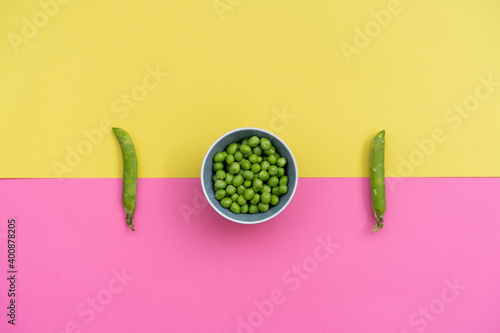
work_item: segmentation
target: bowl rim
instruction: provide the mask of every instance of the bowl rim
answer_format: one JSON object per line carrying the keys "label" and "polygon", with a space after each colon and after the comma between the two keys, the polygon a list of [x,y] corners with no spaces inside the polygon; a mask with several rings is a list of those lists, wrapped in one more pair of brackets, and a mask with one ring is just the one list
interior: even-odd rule
{"label": "bowl rim", "polygon": [[[208,202],[217,213],[223,217],[229,220],[237,223],[249,225],[258,224],[269,220],[275,217],[281,213],[289,204],[292,200],[294,196],[298,183],[298,170],[295,157],[291,150],[288,146],[280,137],[273,133],[267,130],[261,128],[253,127],[241,127],[227,132],[221,136],[210,146],[205,155],[203,159],[201,170],[200,179],[202,187],[203,192]],[[233,134],[245,130],[249,130],[258,131],[270,136],[274,139],[279,141],[288,151],[292,157],[293,165],[295,169],[295,185],[292,190],[289,200],[278,210],[273,214],[265,218],[255,221],[244,221],[238,220],[227,215],[223,214],[219,207],[216,207],[208,197],[207,189],[205,187],[203,173],[204,175],[205,164],[207,163],[208,157],[210,153],[214,148],[217,143],[226,137]]]}

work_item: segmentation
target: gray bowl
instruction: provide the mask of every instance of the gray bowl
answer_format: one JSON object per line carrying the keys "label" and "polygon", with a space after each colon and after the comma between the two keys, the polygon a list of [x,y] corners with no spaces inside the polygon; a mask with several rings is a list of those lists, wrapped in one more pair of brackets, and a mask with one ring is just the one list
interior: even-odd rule
{"label": "gray bowl", "polygon": [[[208,150],[203,160],[201,172],[201,184],[205,195],[210,205],[222,216],[231,221],[243,224],[255,224],[270,220],[282,212],[290,202],[297,188],[298,176],[296,161],[289,147],[276,135],[268,131],[257,128],[246,127],[233,130],[218,138]],[[215,198],[215,194],[213,180],[213,159],[216,153],[224,151],[228,145],[234,142],[238,142],[253,135],[268,138],[274,146],[279,154],[288,160],[284,168],[285,172],[289,179],[288,186],[288,192],[280,197],[279,203],[275,206],[271,206],[267,212],[261,212],[254,214],[236,214],[227,208],[222,207],[219,201]]]}

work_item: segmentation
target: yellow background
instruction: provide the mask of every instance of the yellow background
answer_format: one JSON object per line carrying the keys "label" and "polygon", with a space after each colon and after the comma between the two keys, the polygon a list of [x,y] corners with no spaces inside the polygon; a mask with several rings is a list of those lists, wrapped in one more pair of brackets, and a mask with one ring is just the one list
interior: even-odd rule
{"label": "yellow background", "polygon": [[[41,0],[51,8],[52,17],[44,13],[39,1],[0,1],[0,136],[1,140],[0,177],[58,177],[53,164],[65,164],[67,146],[74,149],[86,139],[82,131],[96,129],[104,118],[131,133],[138,153],[140,177],[198,177],[203,156],[214,140],[231,129],[248,126],[268,128],[280,136],[294,152],[301,177],[368,177],[368,156],[370,140],[381,128],[386,130],[386,163],[389,176],[500,176],[500,85],[454,129],[443,117],[446,111],[475,93],[481,77],[500,82],[500,1],[400,0],[398,14],[392,14],[390,23],[373,33],[369,44],[347,59],[341,48],[342,42],[355,46],[356,28],[374,27],[372,11],[379,12],[398,2],[373,0],[337,1],[277,1],[221,0],[227,11],[218,14],[213,0],[173,1],[73,1],[53,7],[53,0]],[[106,133],[98,144],[62,177],[121,177],[120,147],[113,135]],[[111,109],[113,102],[142,84],[148,69],[158,68],[170,75],[123,119]],[[442,129],[447,139],[422,159],[414,140],[427,140],[435,129]],[[412,155],[417,164],[411,172],[399,173],[402,158],[408,160]],[[23,37],[24,18],[41,26],[27,38]],[[285,125],[272,119],[284,110],[293,117]],[[12,42],[13,35],[25,38],[19,46]]]}

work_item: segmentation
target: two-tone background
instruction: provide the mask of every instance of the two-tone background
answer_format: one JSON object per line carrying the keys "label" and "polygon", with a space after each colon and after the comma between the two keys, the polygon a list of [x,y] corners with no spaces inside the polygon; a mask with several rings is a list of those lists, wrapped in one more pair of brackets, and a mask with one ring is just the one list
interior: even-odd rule
{"label": "two-tone background", "polygon": [[[92,332],[240,332],[500,332],[500,210],[500,66],[500,3],[496,1],[417,0],[297,1],[198,0],[194,1],[109,1],[102,3],[68,0],[0,1],[0,308],[0,331],[61,333]],[[297,158],[300,180],[294,200],[280,216],[261,225],[245,226],[226,221],[212,210],[202,195],[199,174],[204,153],[217,138],[231,129],[249,126],[266,128],[283,138]],[[127,228],[121,202],[121,153],[110,126],[126,128],[134,140],[140,163],[135,233]],[[370,235],[373,218],[370,203],[368,165],[370,140],[381,128],[386,130],[387,208],[385,229]],[[15,220],[15,296],[9,297],[8,220]],[[14,297],[16,306],[15,326],[8,324],[9,303]]]}

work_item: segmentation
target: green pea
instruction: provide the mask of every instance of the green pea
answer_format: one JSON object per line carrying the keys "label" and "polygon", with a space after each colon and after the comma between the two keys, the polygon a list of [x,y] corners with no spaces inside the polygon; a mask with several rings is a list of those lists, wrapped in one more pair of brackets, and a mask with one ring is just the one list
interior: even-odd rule
{"label": "green pea", "polygon": [[278,185],[279,181],[277,177],[275,176],[273,176],[269,178],[268,182],[267,182],[269,186],[274,187]]}
{"label": "green pea", "polygon": [[229,165],[235,161],[234,156],[235,155],[227,155],[225,159],[226,164]]}
{"label": "green pea", "polygon": [[259,192],[263,187],[263,181],[259,178],[258,178],[253,181],[253,188],[255,192]]}
{"label": "green pea", "polygon": [[253,189],[249,188],[245,190],[244,195],[245,200],[249,200],[252,199],[255,193]]}
{"label": "green pea", "polygon": [[215,190],[224,189],[226,188],[227,184],[224,180],[221,180],[219,179],[215,181],[214,186]]}
{"label": "green pea", "polygon": [[239,205],[244,205],[246,203],[246,199],[245,199],[244,195],[239,195],[236,201]]}
{"label": "green pea", "polygon": [[230,144],[226,150],[227,154],[230,155],[234,155],[238,149],[238,145],[237,143],[233,143],[231,144]]}
{"label": "green pea", "polygon": [[275,159],[274,153],[275,155],[276,151],[275,147],[272,147],[267,150],[264,150],[264,154],[267,155],[268,155],[268,160],[271,156]]}
{"label": "green pea", "polygon": [[126,223],[132,231],[135,231],[133,217],[135,212],[136,204],[137,182],[137,172],[138,168],[137,163],[137,158],[135,148],[132,140],[129,134],[123,129],[112,127],[113,131],[119,143],[122,152],[123,164],[123,177],[122,202],[126,216]]}
{"label": "green pea", "polygon": [[268,169],[268,171],[269,175],[273,176],[277,175],[278,171],[278,167],[274,165],[271,165]]}
{"label": "green pea", "polygon": [[285,157],[280,157],[278,158],[276,163],[278,167],[284,167],[286,165],[286,161],[287,162]]}
{"label": "green pea", "polygon": [[226,176],[224,180],[225,180],[228,185],[231,184],[232,184],[232,180],[234,179],[234,175],[229,173],[226,173]]}
{"label": "green pea", "polygon": [[235,176],[234,177],[232,183],[235,187],[237,187],[243,184],[244,180],[243,176],[241,175],[237,175]]}
{"label": "green pea", "polygon": [[217,170],[216,175],[218,180],[219,179],[224,180],[226,178],[226,174],[224,170]]}
{"label": "green pea", "polygon": [[259,155],[258,157],[256,154],[251,154],[248,158],[248,159],[252,164],[257,163],[258,159]]}
{"label": "green pea", "polygon": [[240,172],[240,164],[237,162],[233,162],[232,164],[227,167],[227,171],[228,171],[233,174],[233,175],[238,173],[239,170]]}
{"label": "green pea", "polygon": [[253,148],[259,145],[260,141],[259,137],[255,136],[252,136],[248,141],[248,145],[252,148]]}
{"label": "green pea", "polygon": [[258,207],[259,211],[264,212],[268,211],[269,207],[269,204],[268,204],[261,202],[259,204],[258,202]]}
{"label": "green pea", "polygon": [[232,194],[236,193],[236,189],[235,186],[231,185],[228,185],[225,190],[227,191],[225,192],[229,195],[233,195]]}
{"label": "green pea", "polygon": [[249,160],[244,160],[240,162],[241,164],[241,168],[244,170],[249,170],[251,168],[251,164]]}
{"label": "green pea", "polygon": [[221,152],[217,153],[214,157],[214,162],[223,162],[225,158],[223,153]]}
{"label": "green pea", "polygon": [[267,204],[271,202],[271,197],[272,197],[271,193],[267,192],[263,192],[261,195],[261,202],[265,204]]}
{"label": "green pea", "polygon": [[222,189],[215,191],[215,198],[219,201],[225,197],[226,195],[226,191]]}
{"label": "green pea", "polygon": [[249,170],[244,170],[242,174],[243,178],[248,179],[246,180],[251,180],[253,178],[254,174],[253,172]]}
{"label": "green pea", "polygon": [[231,198],[226,197],[224,198],[220,201],[221,205],[225,208],[227,208],[231,205],[232,201]]}
{"label": "green pea", "polygon": [[255,147],[252,150],[252,152],[258,156],[262,155],[263,151],[261,147],[259,146]]}
{"label": "green pea", "polygon": [[270,176],[268,172],[266,171],[261,171],[259,174],[259,178],[264,181],[267,181],[268,180]]}
{"label": "green pea", "polygon": [[261,166],[259,164],[256,163],[252,164],[251,169],[251,170],[253,173],[257,173],[261,170]]}
{"label": "green pea", "polygon": [[256,192],[251,200],[250,199],[251,204],[258,204],[260,201],[260,195],[257,193]]}
{"label": "green pea", "polygon": [[259,212],[258,208],[256,204],[252,204],[250,205],[249,206],[249,213],[254,214]]}
{"label": "green pea", "polygon": [[241,151],[236,151],[238,152],[234,153],[234,160],[237,162],[241,162],[243,159],[243,153],[242,155]]}
{"label": "green pea", "polygon": [[246,189],[247,188],[243,185],[241,185],[237,187],[237,192],[235,192],[239,195],[245,194],[244,193],[244,192]]}
{"label": "green pea", "polygon": [[283,194],[287,193],[288,189],[286,185],[283,185],[279,186],[279,191],[282,195]]}
{"label": "green pea", "polygon": [[261,138],[260,141],[260,147],[261,147],[264,152],[272,147],[272,145],[269,139],[265,138]]}
{"label": "green pea", "polygon": [[379,230],[384,226],[384,219],[383,219],[386,209],[385,182],[385,130],[378,132],[372,141],[370,156],[370,184],[371,190],[372,206],[376,221],[372,228],[372,232]]}
{"label": "green pea", "polygon": [[272,192],[272,195],[280,196],[282,194],[279,192],[279,188],[277,185],[276,187],[272,187],[271,194]]}
{"label": "green pea", "polygon": [[233,213],[238,214],[240,213],[241,209],[239,205],[237,204],[239,203],[234,202],[232,203],[231,204],[230,209]]}
{"label": "green pea", "polygon": [[216,199],[224,203],[226,207],[237,213],[255,213],[268,210],[270,205],[278,204],[280,195],[287,193],[288,178],[284,167],[288,161],[280,155],[269,139],[253,136],[236,143],[232,143],[223,151],[215,154],[213,168],[215,172],[213,179]]}
{"label": "green pea", "polygon": [[244,144],[243,143],[240,147],[240,151],[243,155],[245,157],[249,156],[252,152],[252,150],[248,145]]}

